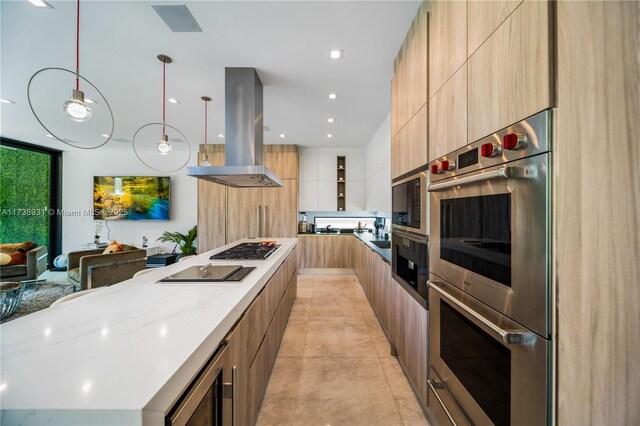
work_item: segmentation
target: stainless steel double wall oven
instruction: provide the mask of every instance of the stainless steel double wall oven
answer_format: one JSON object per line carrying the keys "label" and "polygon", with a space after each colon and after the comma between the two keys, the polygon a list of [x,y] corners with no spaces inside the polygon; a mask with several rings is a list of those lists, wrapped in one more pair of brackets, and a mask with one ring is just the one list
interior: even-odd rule
{"label": "stainless steel double wall oven", "polygon": [[430,323],[429,413],[436,422],[446,424],[545,424],[550,422],[551,330],[550,255],[550,110],[538,114],[440,158],[430,163],[430,287],[429,291]]}

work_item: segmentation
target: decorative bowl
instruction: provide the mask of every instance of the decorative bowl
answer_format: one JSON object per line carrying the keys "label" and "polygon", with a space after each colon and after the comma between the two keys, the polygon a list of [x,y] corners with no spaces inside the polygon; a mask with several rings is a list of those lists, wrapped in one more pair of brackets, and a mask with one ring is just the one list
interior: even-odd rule
{"label": "decorative bowl", "polygon": [[9,316],[19,307],[21,300],[23,288],[23,284],[16,282],[2,282],[0,285],[0,303],[1,307],[0,320]]}

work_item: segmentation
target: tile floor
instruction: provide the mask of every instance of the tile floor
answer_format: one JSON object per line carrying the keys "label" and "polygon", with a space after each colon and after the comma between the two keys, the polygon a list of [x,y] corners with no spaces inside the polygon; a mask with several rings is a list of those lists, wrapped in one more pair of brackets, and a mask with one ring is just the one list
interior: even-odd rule
{"label": "tile floor", "polygon": [[293,308],[257,422],[258,426],[275,425],[365,425],[369,426],[416,425],[428,425],[414,394],[396,359],[390,355],[390,347],[376,317],[355,275],[304,275],[298,277],[298,295]]}

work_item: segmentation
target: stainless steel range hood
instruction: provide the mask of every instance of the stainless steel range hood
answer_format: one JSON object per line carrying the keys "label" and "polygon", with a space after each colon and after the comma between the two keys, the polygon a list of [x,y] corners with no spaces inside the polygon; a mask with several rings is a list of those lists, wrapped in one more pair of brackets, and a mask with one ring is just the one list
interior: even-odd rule
{"label": "stainless steel range hood", "polygon": [[232,187],[282,187],[282,181],[270,170],[263,165],[263,86],[254,68],[225,68],[225,166],[188,167],[187,175]]}

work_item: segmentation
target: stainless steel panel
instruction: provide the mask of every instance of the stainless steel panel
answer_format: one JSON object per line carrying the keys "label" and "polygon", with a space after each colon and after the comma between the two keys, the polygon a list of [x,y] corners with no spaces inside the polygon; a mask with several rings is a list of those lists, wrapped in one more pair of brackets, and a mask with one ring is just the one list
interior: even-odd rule
{"label": "stainless steel panel", "polygon": [[[505,315],[511,318],[544,337],[550,336],[549,287],[550,238],[549,185],[549,154],[543,154],[509,163],[509,167],[518,167],[526,170],[523,177],[474,182],[463,186],[453,186],[444,190],[430,193],[430,272],[447,282],[470,294]],[[441,223],[440,212],[441,200],[498,194],[511,194],[511,287],[502,284],[440,258],[441,240]],[[499,165],[482,172],[490,173],[503,167]]]}
{"label": "stainless steel panel", "polygon": [[226,67],[225,73],[225,166],[263,165],[263,86],[255,68],[232,68]]}
{"label": "stainless steel panel", "polygon": [[263,165],[255,166],[247,165],[245,166],[209,166],[205,167],[197,166],[191,166],[187,168],[187,174],[191,176],[228,186],[240,188],[249,187],[282,187],[284,182],[270,170]]}
{"label": "stainless steel panel", "polygon": [[429,378],[427,382],[428,386],[427,401],[427,414],[431,423],[437,425],[466,426],[471,424],[469,420],[451,394],[447,390],[441,382],[441,379],[431,367],[428,374]]}
{"label": "stainless steel panel", "polygon": [[[497,165],[502,164],[551,151],[551,110],[545,110],[529,118],[472,143],[430,162],[429,166],[446,161],[455,162],[456,167],[453,171],[435,175],[430,175],[431,182],[438,182],[453,176],[458,176]],[[502,150],[502,154],[495,157],[482,157],[478,152],[478,164],[458,169],[458,160],[459,156],[475,149],[479,149],[482,144],[489,143],[501,144],[503,136],[510,133],[519,133],[525,135],[527,140],[526,148],[516,150]]]}
{"label": "stainless steel panel", "polygon": [[[418,178],[420,179],[420,185],[421,189],[420,198],[420,204],[421,208],[420,215],[420,228],[418,229],[411,227],[400,225],[392,224],[392,231],[399,230],[412,233],[416,233],[427,236],[429,230],[427,225],[428,221],[428,213],[429,209],[427,203],[428,199],[427,190],[427,177],[426,172],[420,172],[396,182],[394,182],[392,186],[396,186]],[[392,205],[393,207],[393,200]]]}
{"label": "stainless steel panel", "polygon": [[523,328],[522,326],[449,284],[440,281],[431,273],[430,278],[434,282],[429,291],[430,306],[429,317],[429,328],[430,338],[429,357],[432,367],[439,375],[441,382],[461,406],[473,424],[491,424],[492,422],[441,357],[441,337],[440,333],[441,323],[440,303],[442,299],[461,315],[494,338],[496,343],[508,349],[511,354],[511,402],[510,411],[512,424],[524,424],[541,425],[550,423],[550,391],[549,387],[551,344],[548,340],[537,336],[534,342],[528,345],[505,344],[501,336],[485,323],[442,297],[440,292],[434,290],[433,285],[437,285],[451,297],[468,306],[474,311],[479,312],[497,327],[503,329]]}

